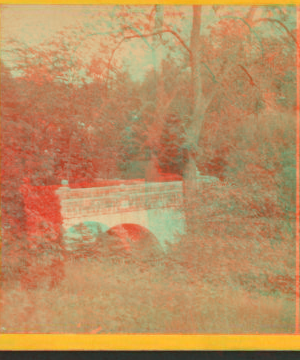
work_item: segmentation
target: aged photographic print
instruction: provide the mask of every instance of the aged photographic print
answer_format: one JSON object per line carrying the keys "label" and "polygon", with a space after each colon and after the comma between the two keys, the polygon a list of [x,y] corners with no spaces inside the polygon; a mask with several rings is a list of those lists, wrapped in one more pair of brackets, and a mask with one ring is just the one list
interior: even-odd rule
{"label": "aged photographic print", "polygon": [[1,299],[0,334],[292,334],[299,331],[299,250],[297,241],[297,155],[297,46],[297,10],[296,6],[110,5],[1,5]]}

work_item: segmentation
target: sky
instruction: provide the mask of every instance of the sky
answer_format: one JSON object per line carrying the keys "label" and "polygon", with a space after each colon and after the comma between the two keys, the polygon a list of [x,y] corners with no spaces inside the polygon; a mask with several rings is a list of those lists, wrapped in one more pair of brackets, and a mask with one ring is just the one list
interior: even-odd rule
{"label": "sky", "polygon": [[86,10],[83,6],[50,5],[37,6],[39,5],[3,5],[1,12],[1,18],[2,38],[11,37],[19,39],[31,46],[36,45],[53,35],[67,26],[74,25],[78,22],[82,22],[87,18],[88,14]]}

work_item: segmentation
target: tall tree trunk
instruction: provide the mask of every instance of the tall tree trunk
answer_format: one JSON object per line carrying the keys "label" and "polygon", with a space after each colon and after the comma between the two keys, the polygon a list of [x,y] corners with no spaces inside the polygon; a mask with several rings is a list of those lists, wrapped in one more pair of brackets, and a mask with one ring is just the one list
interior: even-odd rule
{"label": "tall tree trunk", "polygon": [[[154,65],[155,87],[155,101],[156,105],[155,118],[156,136],[159,137],[161,132],[159,130],[162,126],[162,120],[160,116],[161,112],[162,101],[164,93],[164,84],[163,79],[160,73],[160,67],[161,55],[160,42],[161,36],[157,35],[153,37],[152,47],[153,46],[154,57],[155,61]],[[150,182],[156,180],[158,176],[158,161],[154,153],[155,148],[158,141],[158,138],[154,139],[151,139],[150,152],[150,160],[149,165],[147,169],[146,176],[146,180]],[[164,9],[163,5],[155,5],[155,19],[154,32],[158,32],[163,29],[163,25]],[[151,136],[155,133],[152,131]]]}
{"label": "tall tree trunk", "polygon": [[206,109],[206,104],[203,95],[201,72],[201,37],[200,33],[201,29],[201,17],[202,7],[196,4],[193,8],[193,21],[190,40],[191,60],[191,88],[192,100],[191,98],[192,105],[191,124],[187,131],[187,137],[186,141],[188,146],[188,161],[185,167],[183,179],[183,184],[185,203],[187,230],[191,233],[193,224],[194,212],[192,205],[197,187],[197,181],[196,176],[197,172],[196,159],[196,151],[198,144],[198,140],[200,135]]}

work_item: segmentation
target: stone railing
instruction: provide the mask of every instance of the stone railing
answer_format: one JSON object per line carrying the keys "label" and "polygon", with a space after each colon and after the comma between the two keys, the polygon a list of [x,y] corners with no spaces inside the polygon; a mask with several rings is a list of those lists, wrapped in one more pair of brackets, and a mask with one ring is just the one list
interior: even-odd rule
{"label": "stone railing", "polygon": [[[123,185],[95,188],[70,189],[65,181],[62,187],[56,192],[60,198],[63,218],[68,218],[80,216],[84,214],[106,214],[133,211],[164,208],[177,207],[182,205],[183,197],[183,185],[180,180],[175,182],[153,183],[148,183],[129,185]],[[200,183],[218,181],[210,177],[202,177],[197,181]]]}

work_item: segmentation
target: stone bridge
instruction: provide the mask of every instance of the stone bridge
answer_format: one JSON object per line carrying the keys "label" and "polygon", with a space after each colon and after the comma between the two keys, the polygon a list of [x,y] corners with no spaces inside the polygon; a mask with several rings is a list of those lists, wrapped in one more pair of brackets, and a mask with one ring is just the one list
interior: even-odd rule
{"label": "stone bridge", "polygon": [[[177,234],[184,234],[185,230],[185,224],[184,215],[182,211],[183,195],[183,186],[182,181],[172,181],[174,182],[150,183],[141,183],[129,185],[124,185],[90,188],[70,189],[67,184],[57,190],[61,205],[61,211],[65,233],[70,235],[75,225],[82,224],[95,224],[100,227],[103,232],[122,226],[125,228],[129,226],[133,226],[141,229],[154,235],[162,247],[165,248],[167,242],[174,242]],[[196,181],[201,182],[208,182],[219,181],[215,178],[203,176]]]}

